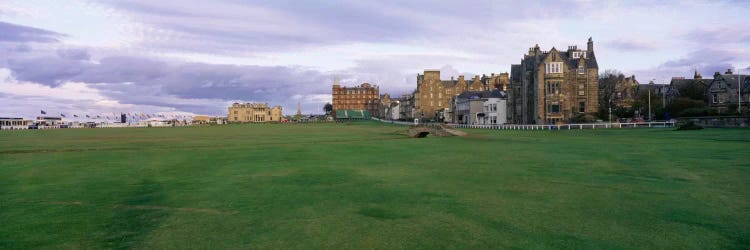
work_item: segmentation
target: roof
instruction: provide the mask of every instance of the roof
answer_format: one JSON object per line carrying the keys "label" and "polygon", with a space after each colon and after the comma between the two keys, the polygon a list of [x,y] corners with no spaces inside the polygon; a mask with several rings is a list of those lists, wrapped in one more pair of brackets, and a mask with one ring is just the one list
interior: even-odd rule
{"label": "roof", "polygon": [[495,89],[494,90],[488,91],[466,91],[462,93],[455,98],[460,99],[476,99],[483,98],[481,99],[488,98],[507,98],[507,94],[505,92]]}

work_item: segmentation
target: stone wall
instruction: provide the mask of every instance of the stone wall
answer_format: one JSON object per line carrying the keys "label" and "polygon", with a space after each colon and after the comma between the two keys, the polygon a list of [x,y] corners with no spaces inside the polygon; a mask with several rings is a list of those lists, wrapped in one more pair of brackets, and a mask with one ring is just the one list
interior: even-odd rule
{"label": "stone wall", "polygon": [[750,117],[726,116],[719,117],[698,117],[680,118],[678,123],[682,123],[692,121],[696,124],[704,127],[715,128],[721,128],[744,127],[750,127]]}

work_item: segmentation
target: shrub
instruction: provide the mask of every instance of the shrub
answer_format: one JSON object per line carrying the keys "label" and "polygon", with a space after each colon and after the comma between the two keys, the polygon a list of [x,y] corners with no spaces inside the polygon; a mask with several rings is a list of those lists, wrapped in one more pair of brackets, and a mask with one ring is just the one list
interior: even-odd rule
{"label": "shrub", "polygon": [[576,123],[589,123],[594,122],[596,121],[596,117],[586,114],[578,114],[573,118],[573,122]]}
{"label": "shrub", "polygon": [[678,125],[678,126],[676,130],[699,130],[703,129],[703,127],[694,123],[693,121],[688,121],[686,122]]}

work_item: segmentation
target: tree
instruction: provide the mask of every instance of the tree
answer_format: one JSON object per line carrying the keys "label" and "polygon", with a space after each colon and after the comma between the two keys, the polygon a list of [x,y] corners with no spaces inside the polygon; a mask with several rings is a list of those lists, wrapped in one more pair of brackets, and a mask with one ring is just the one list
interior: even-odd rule
{"label": "tree", "polygon": [[333,112],[333,107],[331,103],[326,103],[323,108],[325,113],[327,114],[331,114],[332,110]]}
{"label": "tree", "polygon": [[625,78],[624,74],[617,70],[609,69],[604,72],[605,73],[600,74],[599,79],[599,116],[602,118],[606,118],[609,112],[609,107],[614,109],[618,83],[622,82]]}

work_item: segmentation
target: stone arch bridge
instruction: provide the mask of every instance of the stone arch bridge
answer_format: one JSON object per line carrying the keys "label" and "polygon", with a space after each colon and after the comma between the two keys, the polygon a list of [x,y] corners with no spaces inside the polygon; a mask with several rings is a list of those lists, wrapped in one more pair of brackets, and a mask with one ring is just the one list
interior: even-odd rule
{"label": "stone arch bridge", "polygon": [[429,135],[434,136],[442,137],[447,136],[465,136],[467,133],[460,131],[450,128],[449,128],[444,125],[440,124],[441,125],[414,125],[410,127],[407,133],[410,137],[417,138],[423,138]]}

